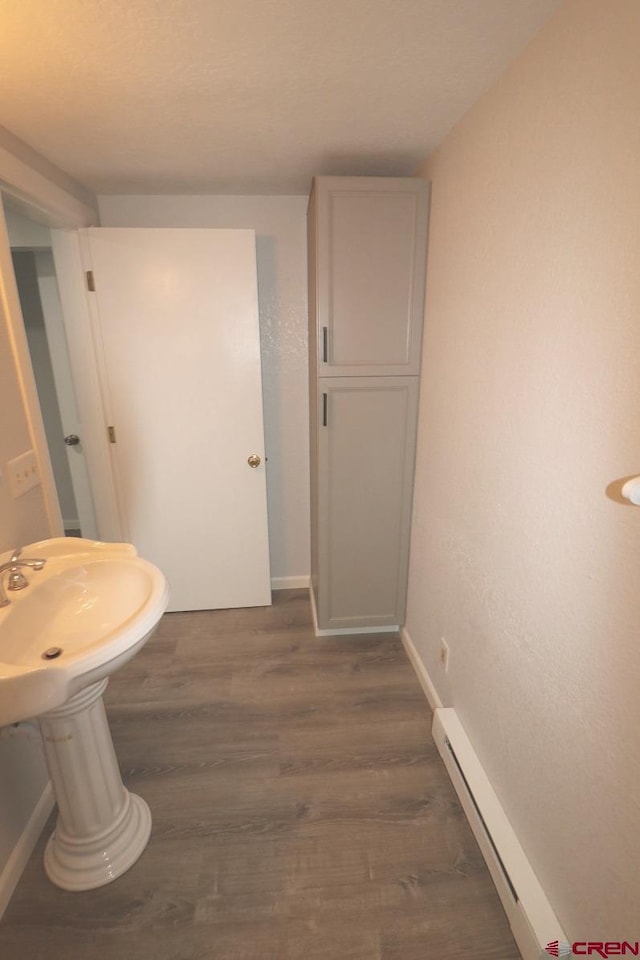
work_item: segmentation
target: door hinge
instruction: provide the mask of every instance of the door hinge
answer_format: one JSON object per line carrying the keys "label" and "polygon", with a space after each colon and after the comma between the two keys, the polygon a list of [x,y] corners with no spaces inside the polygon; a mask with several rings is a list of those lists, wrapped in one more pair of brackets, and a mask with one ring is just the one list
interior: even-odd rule
{"label": "door hinge", "polygon": [[116,435],[114,426],[108,426],[107,429],[109,442],[115,445],[116,441]]}
{"label": "door hinge", "polygon": [[95,280],[93,270],[88,270],[90,271],[86,271],[86,277],[87,287],[90,292],[95,292],[96,289],[95,284]]}

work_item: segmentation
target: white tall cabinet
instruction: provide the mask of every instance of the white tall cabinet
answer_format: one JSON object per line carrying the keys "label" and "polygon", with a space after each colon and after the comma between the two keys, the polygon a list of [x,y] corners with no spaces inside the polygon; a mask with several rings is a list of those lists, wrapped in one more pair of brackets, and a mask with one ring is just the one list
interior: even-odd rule
{"label": "white tall cabinet", "polygon": [[404,623],[424,298],[428,205],[428,183],[419,178],[316,177],[313,184],[308,213],[311,442],[311,589],[317,633],[338,633],[394,629]]}

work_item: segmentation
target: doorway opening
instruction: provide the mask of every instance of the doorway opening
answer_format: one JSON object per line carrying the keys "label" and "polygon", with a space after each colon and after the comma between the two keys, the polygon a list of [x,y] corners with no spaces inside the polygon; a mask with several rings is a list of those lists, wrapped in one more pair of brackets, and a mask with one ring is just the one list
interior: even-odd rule
{"label": "doorway opening", "polygon": [[51,233],[47,226],[30,220],[5,204],[5,214],[16,282],[29,352],[46,436],[65,535],[97,539],[95,516],[82,442],[79,413],[74,390],[52,248]]}

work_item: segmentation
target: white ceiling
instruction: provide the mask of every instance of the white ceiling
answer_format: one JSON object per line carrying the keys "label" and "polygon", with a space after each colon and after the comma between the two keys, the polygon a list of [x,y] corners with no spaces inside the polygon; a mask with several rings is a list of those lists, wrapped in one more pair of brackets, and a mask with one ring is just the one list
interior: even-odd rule
{"label": "white ceiling", "polygon": [[95,193],[307,193],[312,174],[409,175],[519,52],[558,5],[560,0],[24,0],[3,4],[0,16],[0,123]]}

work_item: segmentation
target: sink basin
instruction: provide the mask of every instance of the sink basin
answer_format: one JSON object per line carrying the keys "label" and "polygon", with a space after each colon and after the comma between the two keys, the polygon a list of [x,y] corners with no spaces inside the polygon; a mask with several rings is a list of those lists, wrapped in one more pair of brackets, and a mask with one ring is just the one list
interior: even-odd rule
{"label": "sink basin", "polygon": [[[23,549],[23,556],[48,560],[41,571],[27,570],[28,588],[7,594],[11,603],[0,610],[0,726],[37,716],[62,704],[82,688],[110,674],[132,657],[148,638],[166,608],[168,595],[166,580],[158,569],[138,556],[133,545],[104,543],[76,538],[58,538],[29,545]],[[55,646],[62,650],[55,659],[43,659],[44,652]],[[0,564],[11,558],[8,553],[0,556]]]}
{"label": "sink basin", "polygon": [[[47,875],[57,885],[71,891],[89,890],[113,881],[132,866],[145,849],[151,830],[151,814],[145,801],[125,788],[119,771],[102,698],[110,674],[132,658],[153,632],[168,603],[168,588],[164,576],[156,567],[139,557],[133,545],[103,543],[77,538],[56,538],[25,546],[21,557],[47,560],[42,570],[26,569],[27,587],[6,593],[10,603],[0,609],[0,726],[38,716],[46,761],[58,807],[57,825],[45,848],[44,862]],[[0,554],[0,564],[9,561],[11,553]]]}

